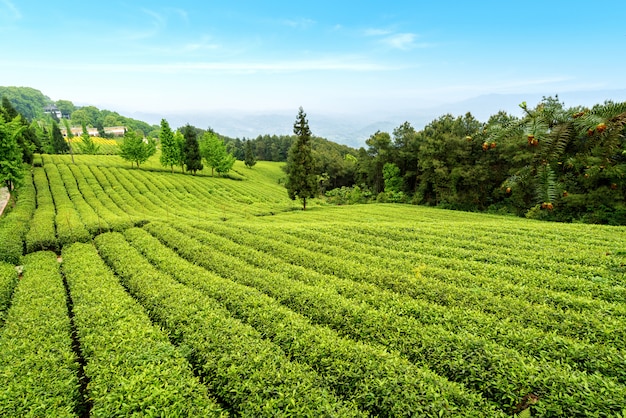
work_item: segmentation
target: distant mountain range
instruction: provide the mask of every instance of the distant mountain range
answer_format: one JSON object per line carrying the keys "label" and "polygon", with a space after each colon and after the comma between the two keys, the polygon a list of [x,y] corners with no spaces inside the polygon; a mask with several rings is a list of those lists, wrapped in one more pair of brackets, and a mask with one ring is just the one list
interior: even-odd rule
{"label": "distant mountain range", "polygon": [[[491,94],[479,96],[462,101],[430,107],[417,107],[400,112],[381,114],[347,114],[341,115],[308,113],[309,126],[314,134],[336,142],[358,148],[365,145],[365,140],[377,131],[391,132],[405,121],[410,122],[418,130],[435,119],[445,114],[460,115],[470,112],[479,120],[486,121],[492,115],[501,110],[520,117],[522,113],[518,105],[525,100],[532,108],[544,97],[540,94]],[[235,138],[252,138],[266,134],[287,135],[291,134],[296,112],[253,113],[220,111],[190,114],[174,114],[159,115],[147,113],[135,113],[128,116],[157,125],[164,116],[172,127],[179,127],[188,123],[201,128],[210,127],[221,134]],[[567,92],[557,95],[566,107],[582,105],[589,106],[611,100],[618,102],[626,101],[626,89],[618,90],[588,91]]]}

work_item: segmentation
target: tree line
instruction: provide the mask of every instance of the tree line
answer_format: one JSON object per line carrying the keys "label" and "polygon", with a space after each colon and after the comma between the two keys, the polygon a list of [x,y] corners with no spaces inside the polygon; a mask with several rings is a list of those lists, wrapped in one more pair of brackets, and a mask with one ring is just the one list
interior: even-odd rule
{"label": "tree line", "polygon": [[626,103],[607,102],[588,108],[580,106],[567,108],[556,98],[546,97],[532,109],[525,102],[520,105],[524,115],[517,117],[501,112],[491,116],[486,123],[479,122],[470,113],[456,117],[449,114],[439,117],[417,132],[409,123],[402,124],[390,134],[376,131],[366,142],[367,148],[359,149],[355,183],[369,188],[379,201],[399,201],[473,211],[489,211],[559,221],[581,221],[595,223],[626,224],[626,129]]}
{"label": "tree line", "polygon": [[[359,150],[311,135],[306,142],[312,158],[311,172],[315,177],[317,195],[325,195],[330,202],[343,204],[373,201],[409,203],[472,211],[483,211],[567,222],[576,221],[626,225],[626,142],[625,137],[626,103],[607,102],[588,108],[580,106],[567,108],[556,98],[547,97],[534,107],[521,103],[522,117],[499,112],[484,122],[479,121],[470,113],[460,116],[442,115],[418,131],[406,121],[390,133],[379,131],[371,135]],[[154,154],[158,141],[161,148],[161,164],[173,171],[175,166],[194,174],[206,165],[221,175],[227,173],[237,158],[251,167],[259,160],[286,162],[300,135],[261,135],[254,139],[228,138],[209,129],[204,130],[188,125],[173,132],[164,119],[159,127],[152,127],[147,137],[143,130],[130,127],[120,147],[120,155],[138,165]],[[70,144],[63,138],[56,120],[49,124],[30,121],[3,95],[3,129],[15,137],[23,162],[32,163],[33,152],[71,153]],[[60,106],[71,110],[71,101],[58,101]],[[7,171],[10,164],[3,163],[2,170]],[[21,106],[30,111],[37,106]],[[1,155],[13,155],[8,149]]]}

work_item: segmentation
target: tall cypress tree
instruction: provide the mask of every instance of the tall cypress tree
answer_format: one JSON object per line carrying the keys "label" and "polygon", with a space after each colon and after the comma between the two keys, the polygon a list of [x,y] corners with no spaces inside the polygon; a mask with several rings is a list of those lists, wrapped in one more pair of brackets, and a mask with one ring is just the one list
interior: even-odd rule
{"label": "tall cypress tree", "polygon": [[159,134],[159,138],[161,143],[161,152],[160,161],[163,166],[170,166],[172,173],[173,171],[173,166],[177,164],[180,160],[180,150],[175,141],[173,133],[168,123],[165,119],[161,119],[161,129]]}
{"label": "tall cypress tree", "polygon": [[57,123],[53,122],[52,126],[51,137],[51,143],[55,153],[58,154],[63,154],[69,152],[69,147],[62,134]]}
{"label": "tall cypress tree", "polygon": [[191,171],[195,175],[196,171],[203,169],[202,159],[197,138],[197,134],[195,128],[194,128],[188,124],[182,128],[182,132],[185,139],[183,151],[184,155],[184,160],[187,171]]}
{"label": "tall cypress tree", "polygon": [[311,141],[311,132],[308,125],[308,121],[302,107],[300,107],[294,126],[294,134],[298,137],[289,150],[287,164],[285,170],[287,174],[286,186],[289,196],[293,201],[297,198],[301,200],[303,204],[303,210],[306,209],[306,199],[315,197],[318,192],[318,188],[317,177],[314,170],[314,162],[312,154]]}
{"label": "tall cypress tree", "polygon": [[245,140],[244,151],[244,159],[246,167],[251,168],[256,164],[256,157],[251,140],[247,140],[246,142]]}

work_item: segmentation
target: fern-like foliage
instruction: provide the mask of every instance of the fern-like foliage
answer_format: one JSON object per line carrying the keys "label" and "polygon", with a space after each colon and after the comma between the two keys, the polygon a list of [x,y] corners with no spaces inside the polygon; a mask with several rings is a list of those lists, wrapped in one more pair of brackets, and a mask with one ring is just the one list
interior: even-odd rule
{"label": "fern-like foliage", "polygon": [[537,203],[550,202],[554,202],[557,196],[556,187],[556,174],[548,164],[541,166],[537,169],[536,178],[536,195]]}

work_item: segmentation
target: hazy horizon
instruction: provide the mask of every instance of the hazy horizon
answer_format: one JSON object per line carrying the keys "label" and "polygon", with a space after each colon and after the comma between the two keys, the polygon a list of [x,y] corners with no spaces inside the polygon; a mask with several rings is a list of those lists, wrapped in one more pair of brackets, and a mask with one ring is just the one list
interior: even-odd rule
{"label": "hazy horizon", "polygon": [[493,94],[536,96],[626,89],[623,73],[626,56],[621,53],[626,34],[621,21],[626,5],[620,2],[595,2],[597,13],[590,15],[588,7],[579,7],[575,1],[564,5],[534,0],[508,7],[488,1],[478,3],[393,1],[384,3],[363,1],[299,3],[238,1],[225,3],[178,1],[176,5],[160,0],[131,2],[113,1],[106,4],[72,1],[56,4],[51,2],[0,0],[0,34],[3,40],[2,84],[37,88],[54,100],[64,99],[130,114],[138,112],[167,115],[199,112],[208,113],[231,109],[244,113],[295,113],[301,105],[309,115],[379,115],[385,119]]}

